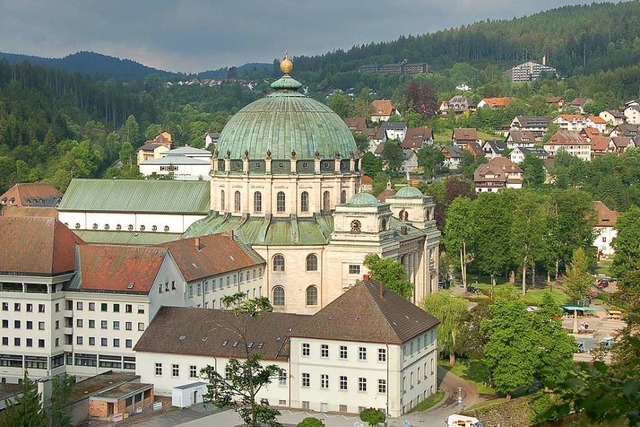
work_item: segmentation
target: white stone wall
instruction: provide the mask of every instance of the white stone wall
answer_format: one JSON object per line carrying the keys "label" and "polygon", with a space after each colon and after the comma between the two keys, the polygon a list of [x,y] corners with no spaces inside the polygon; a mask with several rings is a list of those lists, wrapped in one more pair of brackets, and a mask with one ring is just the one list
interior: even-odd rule
{"label": "white stone wall", "polygon": [[153,174],[162,175],[168,175],[172,172],[174,180],[210,180],[210,176],[211,164],[178,164],[171,165],[175,169],[171,171],[167,170],[167,165],[151,164],[139,164],[140,173],[144,176],[149,176]]}
{"label": "white stone wall", "polygon": [[596,246],[599,252],[603,255],[609,257],[615,255],[615,251],[611,245],[612,240],[617,236],[617,230],[613,227],[594,227],[595,234],[596,236],[594,240],[593,246]]}
{"label": "white stone wall", "polygon": [[113,212],[89,212],[59,211],[59,220],[73,230],[96,230],[148,232],[156,232],[183,233],[190,225],[206,216],[203,214],[175,214],[135,213]]}
{"label": "white stone wall", "polygon": [[251,268],[238,270],[230,273],[207,277],[187,284],[185,296],[188,302],[188,306],[217,309],[223,308],[222,300],[225,296],[229,296],[239,292],[246,293],[249,298],[253,298],[263,296],[266,288],[265,287],[264,266],[256,266]]}

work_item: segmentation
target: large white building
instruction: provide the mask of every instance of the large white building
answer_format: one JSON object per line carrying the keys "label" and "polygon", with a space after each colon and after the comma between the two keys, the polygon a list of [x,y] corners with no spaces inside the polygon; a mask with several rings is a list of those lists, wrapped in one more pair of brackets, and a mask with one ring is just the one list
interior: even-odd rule
{"label": "large white building", "polygon": [[[209,365],[222,374],[230,358],[244,358],[247,350],[261,354],[266,363],[274,363],[284,370],[284,374],[260,392],[259,399],[267,399],[270,405],[326,412],[340,412],[357,413],[368,407],[380,408],[392,417],[399,417],[437,390],[437,355],[436,328],[439,320],[374,281],[365,281],[352,287],[334,301],[312,316],[277,313],[264,313],[245,322],[236,318],[229,311],[209,310],[204,312],[182,308],[163,308],[135,347],[138,360],[137,372],[143,382],[153,382],[158,395],[172,395],[176,388],[183,390],[193,386],[193,402],[201,401],[202,391],[201,369]],[[246,342],[240,339],[233,329],[247,324]]]}
{"label": "large white building", "polygon": [[210,151],[187,146],[184,146],[179,148],[161,153],[159,158],[149,159],[139,163],[140,173],[145,176],[166,176],[170,175],[175,180],[210,180],[211,155]]}

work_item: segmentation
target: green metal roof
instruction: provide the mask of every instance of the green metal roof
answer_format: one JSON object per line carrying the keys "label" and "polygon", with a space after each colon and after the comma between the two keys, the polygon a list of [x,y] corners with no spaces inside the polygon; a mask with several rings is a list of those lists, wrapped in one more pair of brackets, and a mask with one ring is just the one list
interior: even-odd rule
{"label": "green metal roof", "polygon": [[408,186],[402,188],[392,197],[399,198],[423,198],[424,194],[418,189],[414,187]]}
{"label": "green metal roof", "polygon": [[139,180],[108,180],[74,179],[66,191],[58,208],[59,211],[123,212],[134,213],[159,213],[208,214],[210,210],[210,183],[206,181]]}
{"label": "green metal roof", "polygon": [[346,205],[351,206],[377,206],[382,204],[372,194],[364,192],[360,192],[351,197],[347,202]]}
{"label": "green metal roof", "polygon": [[106,231],[84,230],[71,230],[78,236],[87,243],[124,245],[154,245],[181,239],[181,234],[171,233],[132,232],[118,231]]}
{"label": "green metal roof", "polygon": [[284,76],[272,85],[275,91],[266,97],[258,100],[244,107],[229,120],[220,135],[217,147],[221,158],[229,152],[232,160],[244,158],[245,149],[249,152],[249,159],[264,159],[269,149],[272,159],[287,160],[291,158],[291,152],[295,150],[297,159],[314,159],[317,150],[323,158],[335,158],[336,150],[344,158],[349,158],[352,152],[357,157],[358,150],[351,132],[341,118],[325,105],[297,92],[300,83],[288,76]]}

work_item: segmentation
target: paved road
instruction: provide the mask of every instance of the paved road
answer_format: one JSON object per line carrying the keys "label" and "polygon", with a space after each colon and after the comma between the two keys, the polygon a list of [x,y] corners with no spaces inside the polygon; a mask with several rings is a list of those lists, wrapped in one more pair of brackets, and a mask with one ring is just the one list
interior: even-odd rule
{"label": "paved road", "polygon": [[[471,384],[442,368],[437,368],[440,381],[440,388],[446,392],[447,396],[440,404],[428,411],[411,413],[398,419],[389,419],[388,426],[402,427],[407,419],[411,426],[442,426],[447,416],[454,413],[459,409],[457,404],[458,388],[462,386],[463,401],[465,406],[469,406],[483,399]],[[177,425],[184,427],[232,427],[242,425],[241,421],[235,412],[227,410],[213,414],[207,414],[207,409],[202,409],[200,404],[192,408],[172,412],[135,424],[138,427],[167,427]],[[321,419],[327,427],[353,427],[361,423],[358,415],[329,414],[299,411],[284,410],[279,418],[279,422],[286,426],[294,426],[306,417],[311,416]]]}

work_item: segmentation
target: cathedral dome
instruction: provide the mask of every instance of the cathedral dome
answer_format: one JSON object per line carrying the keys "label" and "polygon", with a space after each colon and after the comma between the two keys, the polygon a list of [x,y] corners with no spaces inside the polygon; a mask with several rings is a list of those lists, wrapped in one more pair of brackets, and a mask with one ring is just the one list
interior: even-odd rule
{"label": "cathedral dome", "polygon": [[361,192],[356,194],[347,201],[346,205],[351,206],[377,206],[381,204],[376,198],[376,197],[369,193]]}
{"label": "cathedral dome", "polygon": [[[303,85],[286,74],[270,86],[275,90],[271,94],[244,107],[229,120],[220,135],[217,147],[220,158],[229,155],[230,159],[244,159],[246,154],[250,160],[264,159],[269,151],[273,160],[290,160],[294,151],[297,160],[313,160],[318,152],[321,158],[329,159],[357,157],[357,146],[350,130],[341,118],[325,105],[298,92]],[[290,71],[293,66],[286,63],[282,70]]]}

